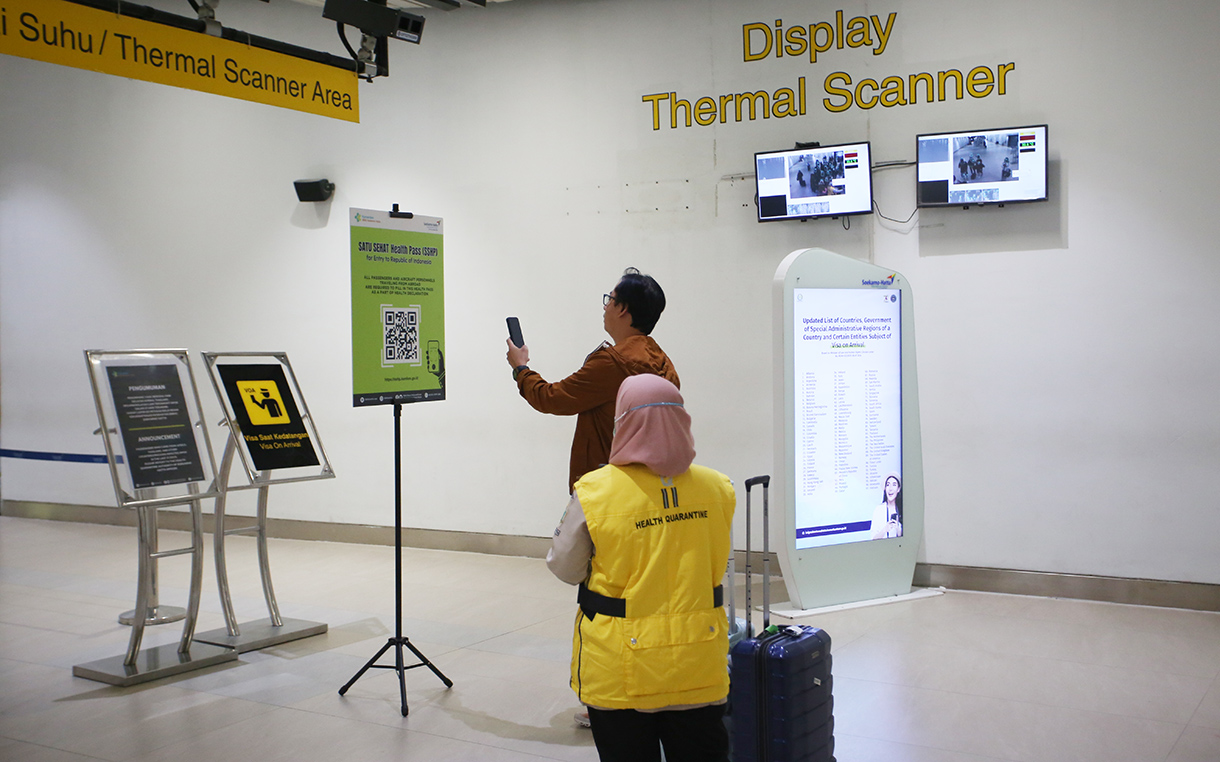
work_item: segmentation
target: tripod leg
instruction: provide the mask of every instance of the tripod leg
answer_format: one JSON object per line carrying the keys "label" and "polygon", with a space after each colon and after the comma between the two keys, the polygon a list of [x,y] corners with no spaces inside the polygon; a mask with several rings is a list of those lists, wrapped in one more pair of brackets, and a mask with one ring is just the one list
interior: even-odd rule
{"label": "tripod leg", "polygon": [[425,665],[444,683],[447,688],[451,688],[453,684],[451,680],[446,677],[440,670],[417,649],[411,644],[408,638],[404,638],[404,643],[415,655],[419,659],[421,663]]}
{"label": "tripod leg", "polygon": [[401,708],[401,715],[405,718],[409,713],[405,682],[405,668],[403,658],[402,647],[406,639],[401,637],[396,639],[396,672],[397,670],[400,686]]}
{"label": "tripod leg", "polygon": [[390,639],[342,688],[338,691],[339,695],[344,695],[349,688],[369,669],[370,669],[381,656],[390,646],[394,644],[394,639]]}

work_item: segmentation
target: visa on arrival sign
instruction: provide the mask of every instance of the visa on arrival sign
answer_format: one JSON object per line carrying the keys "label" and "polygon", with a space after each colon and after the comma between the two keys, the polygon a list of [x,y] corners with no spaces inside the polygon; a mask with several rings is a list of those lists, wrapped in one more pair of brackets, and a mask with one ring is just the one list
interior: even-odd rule
{"label": "visa on arrival sign", "polygon": [[254,47],[202,33],[167,26],[59,0],[4,0],[0,13],[0,53],[306,112],[352,122],[359,122],[358,78],[355,72]]}

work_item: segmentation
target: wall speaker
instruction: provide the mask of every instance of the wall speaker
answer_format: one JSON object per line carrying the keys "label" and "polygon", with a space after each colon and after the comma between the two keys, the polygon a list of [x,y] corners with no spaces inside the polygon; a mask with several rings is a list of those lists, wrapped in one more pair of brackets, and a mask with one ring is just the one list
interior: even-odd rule
{"label": "wall speaker", "polygon": [[334,184],[325,179],[317,180],[300,180],[294,181],[294,185],[298,199],[303,202],[317,202],[329,200],[335,188]]}

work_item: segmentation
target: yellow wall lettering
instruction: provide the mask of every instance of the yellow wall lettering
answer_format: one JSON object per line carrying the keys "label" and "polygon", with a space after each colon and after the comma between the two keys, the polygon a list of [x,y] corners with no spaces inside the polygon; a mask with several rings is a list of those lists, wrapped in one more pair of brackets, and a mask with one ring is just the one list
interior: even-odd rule
{"label": "yellow wall lettering", "polygon": [[[692,126],[692,121],[701,126],[709,126],[718,120],[722,124],[732,119],[737,122],[763,119],[802,116],[806,113],[806,78],[799,77],[796,88],[782,87],[771,92],[757,91],[695,97],[693,108],[690,100],[681,98],[674,92],[649,94],[642,96],[642,102],[651,105],[652,130],[660,130],[663,124],[663,115],[668,111],[668,126],[673,129]],[[665,110],[662,104],[668,102],[669,107]]]}
{"label": "yellow wall lettering", "polygon": [[678,124],[678,115],[679,109],[683,109],[685,116],[685,127],[691,127],[691,105],[689,101],[681,100],[676,97],[676,93],[670,93],[671,128],[676,128]]}
{"label": "yellow wall lettering", "polygon": [[849,23],[847,33],[847,46],[854,48],[872,44],[872,40],[870,34],[870,25],[868,19],[861,17],[855,17]]}
{"label": "yellow wall lettering", "polygon": [[[749,62],[759,60],[768,56],[772,45],[771,29],[768,25],[757,23],[743,25],[743,54],[745,62]],[[758,35],[752,35],[752,32],[762,32],[762,48],[757,53],[753,52],[752,40],[758,40]]]}
{"label": "yellow wall lettering", "polygon": [[727,122],[728,112],[728,107],[734,102],[734,95],[721,95],[719,98],[719,104],[720,108],[719,113],[719,120],[722,124]]}
{"label": "yellow wall lettering", "polygon": [[795,102],[796,96],[792,89],[782,88],[775,92],[772,107],[772,112],[775,117],[795,116],[800,115]]}
{"label": "yellow wall lettering", "polygon": [[659,101],[663,99],[668,99],[669,93],[659,93],[642,96],[642,101],[652,103],[652,130],[660,130],[660,112]]}
{"label": "yellow wall lettering", "polygon": [[922,72],[917,74],[913,74],[909,76],[909,103],[918,103],[918,98],[917,89],[920,82],[924,83],[924,100],[929,103],[933,101],[935,89],[935,81],[930,73]]}
{"label": "yellow wall lettering", "polygon": [[912,74],[905,79],[900,76],[887,76],[879,84],[874,79],[862,79],[853,86],[853,78],[844,71],[833,72],[825,78],[824,87],[827,97],[822,102],[825,109],[832,113],[840,113],[855,106],[867,110],[879,105],[887,108],[919,103],[921,90],[923,102],[944,101],[948,97],[958,100],[964,99],[966,91],[974,98],[987,97],[994,92],[1000,95],[1006,94],[1006,76],[1015,69],[1015,63],[999,64],[994,68],[983,65],[972,68],[965,78],[959,69],[949,69],[932,74],[927,72]]}
{"label": "yellow wall lettering", "polygon": [[840,113],[851,107],[853,103],[852,91],[838,87],[831,83],[841,81],[850,86],[851,78],[846,72],[834,72],[827,77],[824,83],[826,94],[843,98],[844,102],[840,104],[834,103],[828,98],[823,100],[824,108],[833,113]]}
{"label": "yellow wall lettering", "polygon": [[799,56],[804,54],[808,48],[805,28],[797,26],[788,29],[785,35],[786,44],[785,51],[790,56]]}
{"label": "yellow wall lettering", "polygon": [[882,79],[881,86],[882,91],[879,100],[883,107],[890,107],[907,104],[904,85],[904,81],[900,77],[893,76]]}
{"label": "yellow wall lettering", "polygon": [[978,66],[971,70],[968,75],[967,82],[967,89],[972,97],[979,98],[985,97],[991,94],[995,80],[992,72],[987,66]]}
{"label": "yellow wall lettering", "polygon": [[744,24],[742,28],[743,61],[749,63],[770,57],[800,56],[808,52],[810,64],[817,64],[818,55],[835,49],[873,47],[873,55],[881,55],[885,51],[898,14],[893,12],[883,19],[876,15],[853,17],[845,23],[843,10],[837,10],[832,24],[829,20],[785,26],[783,19],[776,19],[773,23],[755,22]]}
{"label": "yellow wall lettering", "polygon": [[[825,77],[822,107],[833,115],[854,108],[865,110],[902,106],[1005,95],[1008,75],[1016,70],[1015,62],[987,65],[864,78],[857,81],[847,71],[834,71]],[[805,59],[811,65],[841,49],[871,48],[874,57],[886,52],[896,24],[898,13],[860,15],[847,18],[843,10],[835,10],[833,16],[787,24],[783,18],[742,24],[742,60],[747,64],[769,58]],[[676,92],[645,94],[641,101],[651,106],[652,130],[660,130],[665,122],[664,102],[668,104],[668,126],[672,129],[807,115],[806,77],[799,76],[796,87],[782,87],[682,98]]]}
{"label": "yellow wall lettering", "polygon": [[749,93],[740,93],[735,96],[736,112],[736,117],[737,121],[742,121],[742,107],[743,103],[747,103],[749,108],[749,120],[756,120],[756,104],[761,102],[761,111],[763,118],[769,118],[770,115],[768,101],[768,94],[764,91]]}
{"label": "yellow wall lettering", "polygon": [[997,69],[998,79],[998,95],[1006,95],[1006,75],[1014,69],[1015,69],[1015,63],[1001,64]]}
{"label": "yellow wall lettering", "polygon": [[943,101],[945,98],[945,85],[947,80],[951,78],[955,80],[956,94],[956,99],[960,100],[963,96],[963,88],[962,75],[960,71],[955,69],[938,72],[938,100]]}

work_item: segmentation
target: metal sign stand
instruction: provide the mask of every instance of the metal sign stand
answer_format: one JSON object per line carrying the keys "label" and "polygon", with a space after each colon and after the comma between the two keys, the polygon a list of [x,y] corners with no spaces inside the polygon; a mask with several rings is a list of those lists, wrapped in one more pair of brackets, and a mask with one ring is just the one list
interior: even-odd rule
{"label": "metal sign stand", "polygon": [[[405,682],[405,671],[426,665],[449,689],[454,684],[402,634],[402,497],[401,452],[401,402],[394,405],[395,455],[395,537],[396,541],[395,590],[396,633],[338,692],[340,696],[344,695],[354,683],[371,668],[394,669],[399,677],[402,717],[409,716]],[[386,651],[394,647],[396,659],[394,665],[382,665],[376,663]],[[417,664],[404,665],[403,647],[408,649],[420,660]]]}
{"label": "metal sign stand", "polygon": [[[163,606],[159,604],[157,554],[158,550],[158,523],[156,511],[151,511],[146,519],[148,526],[147,531],[141,529],[139,533],[140,543],[147,543],[150,553],[150,579],[147,597],[147,614],[144,625],[159,625],[183,620],[186,616],[186,609],[178,606]],[[131,626],[135,619],[135,609],[119,614],[118,623]],[[100,434],[102,430],[98,429],[93,433]]]}
{"label": "metal sign stand", "polygon": [[[272,484],[334,477],[285,353],[224,353],[204,352],[203,356],[219,400],[225,413],[229,434],[222,460],[218,480],[220,492],[215,502],[215,521],[213,543],[217,581],[226,627],[196,634],[196,642],[226,646],[242,653],[323,633],[328,630],[328,624],[281,617],[273,589],[267,543],[267,511],[269,488]],[[287,388],[274,390],[281,395],[291,393],[295,409],[299,407],[299,424],[321,461],[310,472],[287,477],[274,477],[272,469],[256,470],[254,456],[240,444],[245,441],[238,411],[232,398],[226,392],[223,367],[239,364],[241,370],[254,370],[256,377],[264,367],[269,378],[279,369],[287,373],[282,378]],[[254,534],[256,539],[261,582],[269,618],[238,624],[234,611],[228,580],[225,547],[226,536],[236,534]],[[256,524],[240,527],[226,528],[226,500],[229,490],[258,489]],[[239,451],[246,470],[249,484],[229,487],[229,483],[234,457]]]}
{"label": "metal sign stand", "polygon": [[[370,668],[395,669],[399,680],[402,717],[409,715],[404,672],[422,666],[428,667],[449,689],[454,684],[402,634],[402,456],[401,423],[402,403],[445,399],[443,253],[442,220],[402,211],[396,203],[390,212],[349,208],[351,224],[353,405],[394,404],[395,605],[396,621],[395,634],[338,692],[342,697]],[[368,251],[387,251],[419,249],[420,257],[369,256]],[[375,663],[390,649],[394,649],[395,661],[391,666]],[[410,650],[420,662],[405,666],[403,648]],[[365,284],[399,283],[388,292]],[[403,372],[412,366],[419,370]],[[435,387],[428,375],[435,376]],[[426,353],[420,346],[426,342]]]}
{"label": "metal sign stand", "polygon": [[[269,485],[258,486],[257,523],[251,526],[227,528],[225,524],[225,504],[228,488],[224,487],[215,502],[215,523],[213,541],[215,565],[220,598],[227,627],[196,634],[195,641],[224,646],[236,649],[240,653],[324,633],[328,630],[328,624],[281,617],[271,581],[266,527]],[[256,536],[259,567],[264,596],[269,613],[269,618],[238,624],[233,607],[228,580],[224,538],[234,534],[252,534]],[[236,446],[232,433],[227,442],[220,469],[220,485],[227,485]]]}
{"label": "metal sign stand", "polygon": [[[201,493],[197,483],[214,477],[214,465],[186,350],[164,350],[115,352],[89,350],[85,354],[119,508],[136,508],[138,519],[138,579],[136,605],[130,613],[132,629],[126,654],[74,666],[73,675],[115,685],[128,686],[237,659],[237,651],[204,643],[191,647],[201,593],[203,552],[201,500],[217,495],[212,489]],[[179,643],[140,650],[145,626],[171,620],[158,616],[157,561],[162,558],[187,554],[191,556],[189,600],[181,618],[185,622]],[[192,524],[190,546],[165,551],[159,550],[157,512],[160,507],[190,505]],[[119,402],[115,374],[148,375],[151,369],[172,377],[171,393],[158,392],[163,386],[153,383],[130,387],[140,392]],[[157,487],[186,484],[186,495],[156,497]],[[162,449],[156,452],[132,451],[138,435]],[[153,487],[146,483],[157,470],[175,472]],[[189,386],[195,406],[191,411],[181,383]],[[128,469],[118,469],[120,449]],[[159,426],[148,423],[161,416]],[[109,380],[109,394],[103,394]]]}

